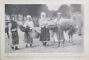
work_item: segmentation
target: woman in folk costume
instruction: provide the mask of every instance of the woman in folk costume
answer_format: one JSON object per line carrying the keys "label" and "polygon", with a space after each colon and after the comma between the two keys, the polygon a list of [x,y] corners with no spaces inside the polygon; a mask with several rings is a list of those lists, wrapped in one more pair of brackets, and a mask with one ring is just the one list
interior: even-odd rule
{"label": "woman in folk costume", "polygon": [[12,43],[11,48],[16,50],[20,49],[18,48],[19,40],[18,31],[17,26],[18,26],[16,21],[15,20],[15,16],[12,15],[11,18],[11,23],[9,25],[10,36],[10,40],[12,37]]}
{"label": "woman in folk costume", "polygon": [[48,24],[48,20],[47,20],[45,12],[42,12],[41,15],[41,19],[39,21],[39,26],[41,30],[40,39],[40,41],[42,41],[44,46],[46,46],[47,41],[51,40],[50,39],[49,29],[47,28]]}
{"label": "woman in folk costume", "polygon": [[34,31],[34,27],[31,16],[29,15],[27,15],[27,19],[24,24],[24,26],[26,29],[27,27],[29,31],[25,32],[24,39],[25,44],[26,42],[26,47],[28,47],[29,43],[31,48],[33,43],[33,38],[31,36],[32,31]]}

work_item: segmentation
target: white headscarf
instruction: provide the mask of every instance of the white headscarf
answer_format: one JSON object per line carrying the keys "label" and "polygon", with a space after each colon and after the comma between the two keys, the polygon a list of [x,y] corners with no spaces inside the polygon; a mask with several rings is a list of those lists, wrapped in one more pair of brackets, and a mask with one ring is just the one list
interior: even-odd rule
{"label": "white headscarf", "polygon": [[[30,29],[34,28],[34,26],[33,22],[28,20],[27,20],[24,25],[24,27],[28,27],[26,26],[30,27]],[[31,21],[32,19],[30,15],[29,15],[27,15],[27,18],[31,18]]]}
{"label": "white headscarf", "polygon": [[41,18],[45,18],[43,16],[47,17],[46,16],[46,13],[44,12],[41,13]]}
{"label": "white headscarf", "polygon": [[27,18],[30,18],[32,21],[32,17],[29,15],[27,15]]}

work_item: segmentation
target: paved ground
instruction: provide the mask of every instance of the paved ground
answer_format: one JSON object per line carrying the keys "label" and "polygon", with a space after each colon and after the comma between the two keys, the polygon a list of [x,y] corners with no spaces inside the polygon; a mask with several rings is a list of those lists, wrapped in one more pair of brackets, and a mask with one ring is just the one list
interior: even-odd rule
{"label": "paved ground", "polygon": [[20,50],[12,50],[8,44],[8,40],[6,35],[5,42],[5,52],[8,53],[83,53],[84,52],[83,43],[84,39],[83,41],[83,35],[81,36],[77,36],[79,35],[75,34],[73,39],[74,41],[74,46],[73,43],[69,43],[67,39],[65,42],[65,46],[63,48],[61,44],[61,47],[57,47],[58,43],[57,45],[57,42],[54,43],[53,41],[49,41],[47,44],[47,47],[45,47],[41,44],[43,43],[39,41],[39,37],[38,39],[34,39],[33,47],[26,48],[25,46],[25,42],[24,44],[23,39],[24,33],[19,30],[19,35],[20,39],[19,37],[20,42],[19,46]]}

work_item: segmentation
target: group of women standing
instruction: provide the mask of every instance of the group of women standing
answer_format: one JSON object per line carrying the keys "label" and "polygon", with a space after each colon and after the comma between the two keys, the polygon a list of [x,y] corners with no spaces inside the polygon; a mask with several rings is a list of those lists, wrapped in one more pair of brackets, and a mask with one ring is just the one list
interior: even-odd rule
{"label": "group of women standing", "polygon": [[[33,37],[34,39],[33,35],[35,35],[39,34],[40,38],[40,41],[42,41],[44,47],[45,46],[47,45],[47,41],[50,41],[50,29],[48,27],[49,25],[47,17],[46,19],[46,14],[47,13],[43,12],[41,13],[41,17],[39,21],[39,30],[37,30],[34,26],[32,19],[30,15],[27,15],[27,19],[26,20],[22,26],[23,27],[27,30],[29,30],[24,32],[25,33],[24,36],[24,42],[26,43],[26,47],[28,47],[29,43],[31,48],[32,47],[33,41]],[[12,40],[11,48],[16,50],[20,49],[18,47],[19,41],[19,37],[18,32],[17,28],[18,29],[17,27],[19,26],[20,27],[19,23],[18,25],[18,22],[15,21],[15,17],[13,16],[12,15],[10,26],[9,25],[10,33],[10,38],[12,38],[11,40]],[[59,33],[57,32],[56,31],[57,35],[57,38],[59,39],[62,37],[59,37]],[[57,21],[55,23],[59,21],[57,20],[61,20],[59,18],[55,20]],[[38,34],[33,34],[36,32]],[[59,13],[59,15],[60,15],[60,14]],[[62,34],[62,33],[61,32],[61,34]],[[13,37],[11,37],[11,36],[12,36]]]}

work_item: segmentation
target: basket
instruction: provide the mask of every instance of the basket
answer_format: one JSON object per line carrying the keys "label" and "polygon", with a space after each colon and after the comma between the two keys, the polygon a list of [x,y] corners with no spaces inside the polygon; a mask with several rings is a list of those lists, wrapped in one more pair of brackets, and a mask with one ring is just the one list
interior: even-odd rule
{"label": "basket", "polygon": [[50,30],[54,30],[58,27],[55,25],[48,25],[48,29]]}
{"label": "basket", "polygon": [[27,28],[23,27],[23,25],[21,25],[19,26],[21,31],[24,32],[29,32],[30,30],[30,28],[26,27]]}
{"label": "basket", "polygon": [[33,31],[29,33],[31,38],[39,38],[40,34],[35,31]]}

